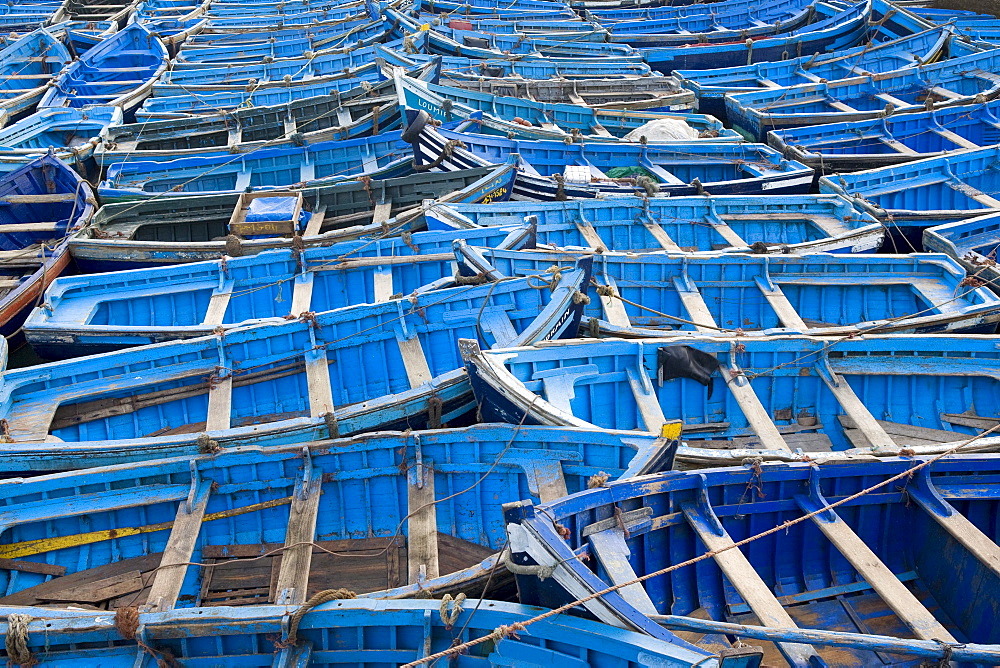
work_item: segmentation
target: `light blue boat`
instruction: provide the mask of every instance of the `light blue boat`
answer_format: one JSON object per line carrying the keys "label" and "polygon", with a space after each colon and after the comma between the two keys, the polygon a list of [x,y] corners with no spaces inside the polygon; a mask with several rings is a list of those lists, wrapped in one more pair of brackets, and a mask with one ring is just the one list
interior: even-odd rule
{"label": "light blue boat", "polygon": [[66,47],[52,34],[44,28],[39,28],[5,45],[0,52],[0,120],[3,124],[34,107],[46,92],[48,83],[72,58]]}
{"label": "light blue boat", "polygon": [[120,107],[126,114],[136,107],[149,93],[158,76],[167,69],[168,54],[162,42],[140,24],[130,24],[88,51],[57,76],[38,104],[39,108],[56,107],[82,107],[88,105],[103,105]]}
{"label": "light blue boat", "polygon": [[[264,606],[241,609],[224,608],[139,614],[138,622],[144,631],[143,642],[155,652],[168,651],[187,665],[205,660],[219,666],[280,665],[306,665],[322,657],[323,665],[338,666],[378,663],[402,665],[448,649],[454,644],[490,635],[497,627],[511,628],[547,611],[541,608],[496,601],[467,600],[455,608],[445,607],[447,615],[454,615],[454,625],[443,622],[440,601],[334,601],[309,610],[302,618],[293,644],[288,636],[288,606]],[[740,649],[722,659],[677,640],[667,642],[605,624],[566,615],[557,615],[531,625],[531,631],[492,641],[461,657],[461,665],[479,668],[510,666],[543,667],[600,665],[612,668],[640,668],[653,662],[665,668],[757,668],[762,657],[758,648]],[[27,624],[28,649],[43,666],[94,666],[96,660],[111,668],[133,666],[138,652],[148,656],[134,641],[125,639],[112,623],[114,615],[35,608],[20,610],[5,607],[0,614],[25,613],[38,620]],[[49,645],[42,643],[48,629]]]}
{"label": "light blue boat", "polygon": [[997,255],[1000,248],[1000,214],[992,214],[928,228],[923,232],[923,247],[928,251],[947,254],[961,264],[968,271],[970,283],[980,283],[996,292],[1000,293],[1000,272],[997,268]]}
{"label": "light blue boat", "polygon": [[120,108],[105,106],[91,106],[84,109],[76,108],[44,108],[12,124],[0,129],[0,172],[8,172],[50,151],[63,162],[75,167],[82,175],[89,176],[93,165],[93,155],[101,142],[100,137],[108,128],[120,124],[123,116]]}
{"label": "light blue boat", "polygon": [[[649,198],[626,196],[604,199],[577,200],[558,202],[492,202],[488,204],[436,204],[425,210],[427,228],[463,231],[470,236],[484,227],[510,228],[524,221],[535,222],[537,244],[558,247],[583,247],[623,252],[713,253],[870,253],[879,250],[886,232],[873,216],[853,207],[846,199],[830,196],[769,195],[765,196],[734,196]],[[467,238],[472,246],[490,245]]]}

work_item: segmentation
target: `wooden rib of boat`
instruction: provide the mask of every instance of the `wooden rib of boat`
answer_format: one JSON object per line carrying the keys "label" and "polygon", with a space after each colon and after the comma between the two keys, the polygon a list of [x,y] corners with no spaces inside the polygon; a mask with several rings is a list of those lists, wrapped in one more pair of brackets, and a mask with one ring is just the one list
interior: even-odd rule
{"label": "wooden rib of boat", "polygon": [[[992,479],[1000,465],[997,455],[951,457],[914,471],[927,460],[910,457],[820,465],[804,463],[666,473],[637,480],[618,482],[537,507],[530,503],[507,505],[508,533],[520,550],[508,559],[519,570],[518,585],[523,603],[550,605],[567,602],[708,553],[707,559],[586,602],[588,612],[601,620],[668,640],[674,633],[706,650],[717,651],[747,642],[761,647],[766,665],[862,665],[917,666],[939,660],[991,665],[1000,657],[997,630],[989,620],[996,597],[1000,548],[992,519],[997,509]],[[826,507],[855,494],[859,497],[835,508]],[[783,524],[781,530],[756,538],[760,533]],[[753,541],[733,549],[734,542],[753,537]]]}
{"label": "wooden rib of boat", "polygon": [[[52,155],[44,155],[0,177],[0,334],[8,337],[18,330],[31,309],[41,300],[44,289],[70,265],[68,240],[73,231],[87,225],[94,216],[96,201],[91,187],[74,170]],[[4,349],[2,366],[6,366],[6,353]]]}
{"label": "wooden rib of boat", "polygon": [[39,28],[7,44],[0,52],[0,120],[5,124],[12,118],[29,110],[40,101],[46,91],[49,80],[73,59],[65,46],[45,28]]}
{"label": "wooden rib of boat", "polygon": [[[456,642],[470,641],[491,633],[497,627],[511,628],[544,612],[541,608],[496,601],[469,599],[459,606],[444,608],[448,616],[454,614],[454,624],[445,624],[440,601],[401,600],[397,601],[339,600],[308,610],[301,620],[294,644],[288,638],[288,606],[260,606],[229,609],[179,609],[167,613],[139,614],[138,621],[144,631],[143,644],[162,656],[168,652],[186,665],[206,661],[228,668],[243,666],[308,664],[319,658],[328,666],[343,666],[369,662],[401,665],[450,648]],[[489,643],[487,653],[463,656],[462,663],[477,667],[502,666],[577,666],[600,665],[630,667],[652,662],[664,666],[718,666],[724,668],[758,668],[762,654],[754,649],[739,649],[717,663],[712,655],[674,639],[672,643],[574,616],[557,615],[531,625],[531,636],[525,633]],[[127,639],[111,624],[112,615],[44,608],[3,608],[0,614],[27,613],[35,620],[27,625],[27,650],[43,666],[102,663],[112,668],[133,666],[137,654],[151,656],[132,639]],[[6,621],[0,627],[6,633]]]}
{"label": "wooden rib of boat", "polygon": [[[697,257],[659,253],[639,254],[591,250],[595,264],[582,326],[592,336],[659,338],[671,333],[696,333],[718,336],[761,336],[789,331],[816,336],[845,336],[898,333],[994,333],[1000,320],[1000,303],[989,289],[966,285],[966,272],[953,260],[943,255],[717,255]],[[575,250],[537,251],[459,246],[459,253],[468,256],[469,264],[486,261],[485,270],[495,270],[503,276],[534,274],[550,266],[563,264],[588,251]]]}
{"label": "wooden rib of boat", "polygon": [[834,193],[854,197],[856,202],[880,218],[901,229],[914,229],[921,232],[926,227],[1000,211],[1000,199],[995,197],[1000,190],[1000,147],[991,146],[984,148],[951,151],[946,155],[853,173],[845,173],[819,177],[819,192]]}
{"label": "wooden rib of boat", "polygon": [[[424,211],[428,229],[448,229],[473,233],[482,227],[515,225],[523,220],[535,220],[537,243],[557,247],[585,247],[624,252],[717,253],[752,253],[797,254],[815,252],[846,253],[868,253],[877,251],[882,245],[886,230],[871,215],[851,206],[845,199],[827,196],[769,195],[765,196],[735,196],[648,198],[623,197],[557,202],[494,202],[487,205],[469,204],[435,204]],[[489,245],[469,239],[472,246]]]}
{"label": "wooden rib of boat", "polygon": [[676,70],[673,75],[697,96],[698,111],[725,119],[726,110],[724,101],[725,95],[818,82],[822,79],[834,81],[862,74],[877,74],[933,62],[949,51],[953,33],[950,28],[937,27],[875,45],[867,44],[830,53],[814,53],[791,59],[712,69]]}
{"label": "wooden rib of boat", "polygon": [[[302,316],[286,323],[222,330],[216,335],[128,349],[6,372],[2,379],[2,413],[8,442],[29,443],[71,442],[80,445],[155,447],[160,439],[181,436],[187,444],[234,435],[231,430],[250,426],[261,438],[301,438],[302,432],[348,435],[381,429],[436,428],[466,415],[476,408],[457,346],[458,338],[484,336],[484,344],[510,345],[575,334],[580,318],[579,290],[589,277],[589,262],[551,279],[555,291],[537,289],[539,278],[516,278],[483,285],[465,285],[428,294]],[[222,273],[208,317],[213,321],[221,318],[232,294]],[[292,299],[304,301],[311,284],[307,280]]]}
{"label": "wooden rib of boat", "polygon": [[[436,164],[440,170],[462,169],[519,154],[521,174],[515,184],[513,199],[544,201],[605,192],[630,194],[642,190],[666,195],[711,194],[715,195],[768,193],[783,194],[806,192],[812,181],[812,170],[802,164],[785,160],[770,147],[754,144],[714,143],[665,144],[587,143],[576,144],[554,141],[520,140],[433,128],[427,122],[427,114],[421,110],[404,133],[405,138],[412,138],[414,161],[418,164]],[[411,110],[407,110],[407,118],[415,118]]]}
{"label": "wooden rib of boat", "polygon": [[54,107],[81,107],[95,104],[121,107],[126,114],[136,107],[149,93],[157,77],[167,69],[168,54],[161,41],[140,24],[131,24],[89,50],[78,60],[62,71],[38,103],[39,108]]}
{"label": "wooden rib of boat", "polygon": [[275,228],[248,238],[235,234],[230,238],[230,223],[244,221],[246,196],[235,194],[204,196],[154,198],[140,202],[127,202],[102,206],[93,223],[70,240],[70,250],[77,265],[87,271],[109,271],[217,259],[222,255],[239,256],[277,248],[320,246],[357,238],[402,234],[422,225],[420,204],[425,200],[457,203],[503,201],[511,195],[517,164],[512,160],[507,163],[454,172],[421,172],[397,179],[375,180],[360,179],[288,193],[277,191],[274,196],[302,198],[301,208],[311,213],[297,240],[289,216],[284,217],[284,228],[277,228],[282,219],[274,219]]}
{"label": "wooden rib of boat", "polygon": [[985,103],[941,108],[862,121],[834,123],[777,130],[768,133],[768,143],[787,157],[804,163],[816,170],[819,175],[863,170],[945,155],[950,151],[980,148],[1000,143],[1000,98]]}
{"label": "wooden rib of boat", "polygon": [[822,123],[862,121],[897,114],[987,102],[1000,96],[1000,76],[994,73],[1000,66],[1000,48],[993,51],[950,59],[943,62],[879,74],[730,95],[725,98],[727,117],[734,127],[750,138],[763,139],[768,131],[807,126]]}
{"label": "wooden rib of boat", "polygon": [[866,33],[871,9],[869,3],[862,2],[846,7],[818,1],[812,5],[816,10],[818,20],[800,28],[777,35],[761,37],[748,43],[736,32],[731,41],[722,43],[695,43],[672,46],[640,48],[643,58],[653,69],[668,74],[676,70],[702,69],[737,66],[784,59],[854,47],[862,42]]}
{"label": "wooden rib of boat", "polygon": [[[142,605],[160,611],[191,607],[210,608],[303,603],[316,592],[344,587],[365,598],[423,598],[462,593],[495,596],[511,592],[513,579],[496,561],[506,540],[501,504],[528,497],[545,503],[586,488],[591,477],[601,475],[611,480],[659,471],[669,464],[678,441],[630,433],[505,425],[478,425],[462,429],[375,433],[335,440],[137,461],[34,478],[0,483],[0,498],[18,514],[0,551],[6,560],[0,572],[0,606],[33,605],[68,606],[74,591],[91,590],[75,601],[99,610]],[[18,492],[30,489],[55,497],[65,495],[88,499],[88,512],[73,503],[52,514]],[[113,592],[101,591],[107,579],[128,574]],[[47,523],[55,540],[30,540]],[[163,564],[190,561],[205,565],[174,569],[162,569]],[[103,526],[96,534],[88,532],[88,516]],[[109,492],[84,492],[94,485],[114,485]],[[183,539],[187,557],[175,552]]]}
{"label": "wooden rib of boat", "polygon": [[[904,449],[923,455],[943,452],[998,423],[996,396],[1000,387],[995,365],[1000,356],[992,336],[936,336],[902,334],[844,339],[793,336],[720,338],[697,337],[633,340],[615,339],[570,341],[499,351],[477,351],[475,345],[463,346],[465,359],[483,419],[517,423],[641,430],[659,434],[663,423],[680,419],[686,432],[685,442],[706,462],[738,463],[743,456],[796,460],[806,456],[815,461],[858,455],[894,456]],[[1000,437],[990,436],[968,446],[970,452],[999,450]]]}

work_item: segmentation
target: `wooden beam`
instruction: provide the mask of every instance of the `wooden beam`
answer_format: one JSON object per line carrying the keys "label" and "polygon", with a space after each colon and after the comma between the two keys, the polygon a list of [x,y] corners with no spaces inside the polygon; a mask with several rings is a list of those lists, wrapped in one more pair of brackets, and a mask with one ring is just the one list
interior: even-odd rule
{"label": "wooden beam", "polygon": [[614,291],[614,296],[599,295],[605,319],[613,325],[621,327],[631,327],[631,323],[623,303],[620,299],[616,284],[613,278],[609,276],[604,276],[605,284]]}
{"label": "wooden beam", "polygon": [[[740,549],[731,547],[734,542],[719,520],[708,502],[706,486],[702,485],[696,493],[696,499],[682,502],[681,509],[687,521],[701,540],[710,551],[716,552],[724,548],[731,548],[713,555],[714,560],[731,584],[749,606],[763,626],[775,628],[796,629],[795,623]],[[779,648],[793,664],[810,665],[810,657],[816,657],[816,651],[809,645],[790,643],[779,643]]]}
{"label": "wooden beam", "polygon": [[647,222],[643,224],[645,228],[662,248],[668,251],[675,252],[683,252],[681,248],[673,241],[661,225],[653,222]]}
{"label": "wooden beam", "polygon": [[596,250],[607,250],[607,247],[593,226],[588,222],[581,222],[577,221],[574,224],[584,240],[588,245]]}
{"label": "wooden beam", "polygon": [[[839,516],[834,510],[827,510],[811,518],[821,531],[913,633],[922,640],[937,640],[950,643],[956,642],[955,638],[948,632],[864,542]],[[829,504],[819,491],[819,469],[814,467],[810,482],[810,495],[796,495],[796,501],[805,512],[813,513]]]}
{"label": "wooden beam", "polygon": [[302,473],[296,482],[289,513],[285,542],[286,548],[283,552],[276,585],[277,597],[275,603],[287,605],[301,605],[307,598],[308,586],[318,513],[318,507],[321,496],[322,470],[312,464],[307,448],[304,448]]}
{"label": "wooden beam", "polygon": [[418,336],[414,334],[408,338],[404,338],[404,334],[397,330],[396,337],[404,365],[411,388],[415,388],[431,380],[432,376]]}
{"label": "wooden beam", "polygon": [[716,330],[706,326],[717,326],[712,314],[699,291],[684,278],[674,276],[673,283],[678,293],[689,319],[695,323],[696,330],[702,332],[715,332]]}
{"label": "wooden beam", "polygon": [[324,348],[304,352],[307,382],[307,386],[311,417],[319,417],[327,413],[331,413],[336,409],[332,396],[332,389],[329,372],[327,355]]}
{"label": "wooden beam", "polygon": [[317,210],[312,213],[305,229],[304,236],[308,237],[319,235],[325,217],[326,207],[325,205],[317,208]]}
{"label": "wooden beam", "polygon": [[297,275],[293,281],[293,291],[290,310],[291,315],[297,317],[303,313],[311,310],[311,306],[314,284],[315,286],[314,273],[310,271],[306,271]]}
{"label": "wooden beam", "polygon": [[960,148],[980,148],[980,145],[965,138],[949,130],[942,128],[931,128],[931,131],[937,134],[943,138],[955,144]]}
{"label": "wooden beam", "polygon": [[740,374],[734,374],[734,370],[723,365],[719,367],[721,374],[748,421],[751,428],[761,441],[761,445],[766,448],[792,452],[752,388],[748,379]]}
{"label": "wooden beam", "polygon": [[641,417],[647,431],[658,435],[666,421],[654,389],[648,377],[641,369],[637,372],[630,368],[625,368],[626,374]]}
{"label": "wooden beam", "polygon": [[208,480],[200,481],[196,478],[192,481],[194,497],[180,502],[174,522],[156,574],[153,579],[147,600],[150,612],[162,612],[172,610],[176,605],[187,571],[187,563],[192,561],[192,557],[200,532],[208,501],[211,493],[212,481]]}
{"label": "wooden beam", "polygon": [[[592,534],[588,538],[590,545],[590,551],[597,559],[613,585],[633,581],[637,576],[628,559],[630,551],[626,543],[623,530],[618,527]],[[641,583],[633,583],[617,590],[624,600],[642,613],[648,615],[657,615],[658,611]]]}
{"label": "wooden beam", "polygon": [[54,203],[71,202],[75,200],[77,195],[73,193],[47,193],[43,194],[10,194],[0,197],[0,204],[31,204]]}
{"label": "wooden beam", "polygon": [[434,482],[434,476],[431,462],[425,459],[410,469],[407,476],[408,508],[407,552],[408,568],[408,584],[414,584],[438,577],[439,571],[437,530]]}
{"label": "wooden beam", "polygon": [[373,213],[373,222],[376,224],[381,224],[386,222],[391,218],[392,202],[393,201],[389,200],[388,201],[376,204]]}
{"label": "wooden beam", "polygon": [[202,324],[208,326],[216,326],[222,324],[232,293],[232,283],[228,281],[224,288],[215,290],[212,295]]}
{"label": "wooden beam", "polygon": [[378,267],[373,271],[374,293],[374,303],[383,303],[391,300],[393,293],[393,279],[392,270],[390,266]]}
{"label": "wooden beam", "polygon": [[830,369],[827,361],[823,360],[817,367],[820,375],[826,385],[845,412],[852,420],[856,429],[860,430],[871,446],[881,448],[897,448],[894,440],[876,420],[850,386],[844,377]]}
{"label": "wooden beam", "polygon": [[206,424],[206,431],[213,431],[229,429],[231,424],[233,377],[229,370],[223,370],[227,375],[220,379],[213,385],[209,385],[208,400],[208,408]]}
{"label": "wooden beam", "polygon": [[784,327],[796,330],[804,333],[808,333],[809,328],[799,315],[778,285],[770,285],[758,276],[755,280],[756,285],[778,317]]}

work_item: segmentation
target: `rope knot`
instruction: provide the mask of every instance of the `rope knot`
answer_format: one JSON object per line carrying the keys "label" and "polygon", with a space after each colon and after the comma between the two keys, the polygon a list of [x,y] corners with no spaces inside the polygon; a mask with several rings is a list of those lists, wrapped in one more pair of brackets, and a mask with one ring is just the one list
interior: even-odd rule
{"label": "rope knot", "polygon": [[445,594],[441,601],[439,612],[441,619],[447,630],[451,630],[457,621],[462,611],[462,605],[466,598],[465,593],[460,593],[454,598],[449,594]]}
{"label": "rope knot", "polygon": [[602,487],[606,487],[610,477],[606,472],[602,471],[590,477],[587,484],[588,489],[593,489]]}
{"label": "rope knot", "polygon": [[295,645],[298,641],[297,634],[300,623],[305,614],[315,607],[324,603],[335,600],[356,599],[357,597],[356,593],[345,588],[339,588],[317,592],[297,609],[290,618],[288,638],[288,644]]}
{"label": "rope knot", "polygon": [[9,664],[17,664],[27,668],[35,664],[35,657],[28,647],[28,625],[32,619],[31,615],[23,614],[10,614],[7,618],[8,626],[5,643]]}

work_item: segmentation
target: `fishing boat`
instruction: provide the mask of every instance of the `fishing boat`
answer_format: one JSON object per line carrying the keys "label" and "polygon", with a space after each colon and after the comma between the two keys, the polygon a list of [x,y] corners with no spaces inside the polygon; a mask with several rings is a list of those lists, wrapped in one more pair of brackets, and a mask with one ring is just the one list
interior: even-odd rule
{"label": "fishing boat", "polygon": [[[479,285],[465,285],[422,295],[312,314],[278,324],[229,329],[210,336],[140,347],[9,371],[3,377],[3,402],[1,408],[7,440],[22,443],[70,442],[80,445],[106,443],[110,447],[157,447],[158,439],[181,435],[188,445],[231,435],[231,430],[249,427],[262,438],[318,438],[384,429],[437,428],[473,412],[475,405],[458,349],[457,339],[484,336],[484,345],[526,344],[546,338],[576,334],[581,310],[577,295],[589,276],[587,262],[580,269],[528,279],[518,278]],[[232,295],[223,283],[210,316],[219,318]],[[303,300],[313,284],[306,280],[292,300]],[[540,280],[554,287],[554,291],[537,289]]]}
{"label": "fishing boat", "polygon": [[217,154],[244,154],[265,148],[291,148],[319,143],[369,137],[387,131],[400,129],[402,118],[393,87],[387,83],[381,93],[370,94],[358,88],[354,94],[309,97],[284,104],[264,107],[258,106],[223,113],[115,126],[104,131],[97,149],[97,159],[104,166],[128,160],[170,160],[182,157]]}
{"label": "fishing boat", "polygon": [[[453,203],[502,201],[510,197],[516,172],[516,158],[507,163],[454,172],[418,172],[402,178],[381,180],[355,180],[298,191],[270,193],[274,198],[292,197],[292,205],[279,208],[285,215],[250,216],[250,227],[246,226],[251,201],[264,195],[226,195],[154,198],[143,201],[104,205],[90,225],[70,239],[70,249],[77,265],[86,271],[110,271],[218,259],[222,254],[237,257],[277,248],[308,247],[373,236],[400,235],[423,225],[420,206],[425,199]],[[301,211],[310,213],[302,228]],[[291,214],[298,208],[300,219],[294,221]]]}
{"label": "fishing boat", "polygon": [[991,147],[950,151],[942,156],[852,173],[845,173],[819,177],[819,191],[846,195],[881,219],[904,231],[915,231],[918,237],[926,227],[1000,211],[1000,200],[994,197],[1000,190],[1000,147]]}
{"label": "fishing boat", "polygon": [[1000,291],[1000,271],[996,268],[997,253],[1000,248],[1000,214],[992,214],[928,228],[923,232],[923,248],[931,252],[947,254],[961,264],[968,271],[970,283],[979,282],[995,291]]}
{"label": "fishing boat", "polygon": [[[251,448],[143,461],[129,463],[7,482],[0,489],[8,504],[23,510],[0,551],[18,563],[0,573],[0,606],[60,604],[73,589],[92,589],[113,574],[139,572],[111,595],[96,593],[85,602],[110,609],[149,604],[153,610],[303,603],[317,592],[344,587],[365,598],[424,598],[458,594],[499,596],[511,590],[512,578],[496,561],[506,539],[501,504],[528,497],[549,502],[586,488],[592,477],[610,480],[655,472],[670,462],[678,441],[649,435],[510,425],[478,425],[462,429],[377,433],[301,445]],[[77,536],[77,540],[30,540],[38,528],[37,504],[14,492],[30,488],[75,496],[101,478],[115,481],[115,501],[96,502],[91,514],[105,530],[88,535],[85,518],[71,507],[46,519],[56,536]],[[162,566],[181,562],[199,562],[186,575]],[[231,526],[220,532],[215,520],[225,518]],[[162,592],[168,573],[174,586]],[[247,497],[247,486],[259,490]]]}
{"label": "fishing boat", "polygon": [[[717,338],[695,336],[637,340],[614,339],[569,341],[500,351],[479,351],[474,342],[463,344],[463,352],[484,421],[640,430],[658,434],[665,423],[680,420],[686,433],[685,444],[696,451],[685,453],[704,463],[740,463],[742,457],[820,461],[851,456],[896,456],[902,449],[919,454],[941,453],[998,423],[995,397],[1000,385],[988,362],[1000,357],[993,336],[899,335],[833,339],[790,336]],[[993,435],[967,447],[972,451],[997,451],[1000,439]]]}
{"label": "fishing boat", "polygon": [[44,108],[0,130],[0,172],[9,172],[51,150],[53,154],[65,163],[74,167],[85,177],[89,176],[94,161],[93,154],[99,142],[99,136],[110,127],[121,123],[122,113],[120,108],[105,106],[91,106],[84,109],[74,108]]}
{"label": "fishing boat", "polygon": [[149,93],[158,76],[167,69],[168,54],[161,41],[140,24],[130,24],[87,52],[59,74],[38,103],[39,108],[56,107],[81,107],[94,104],[120,107],[128,115]]}
{"label": "fishing boat", "polygon": [[698,111],[725,119],[726,110],[724,101],[725,95],[812,83],[821,80],[834,81],[860,75],[877,74],[934,62],[949,50],[953,35],[951,28],[935,27],[891,41],[854,47],[825,54],[819,52],[784,60],[710,69],[677,70],[673,73],[697,98]]}
{"label": "fishing boat", "polygon": [[0,53],[0,120],[4,124],[33,107],[42,97],[47,89],[48,81],[73,59],[65,46],[54,36],[44,28],[39,28],[4,46]]}
{"label": "fishing boat", "polygon": [[[11,336],[18,330],[33,306],[39,302],[46,287],[70,265],[68,240],[73,231],[87,225],[94,216],[96,201],[91,187],[74,170],[52,155],[43,155],[0,177],[0,318],[0,335]],[[5,349],[0,366],[6,365]]]}
{"label": "fishing boat", "polygon": [[[3,608],[0,614],[27,614],[33,619],[25,628],[25,653],[40,666],[98,662],[114,668],[133,665],[137,656],[176,657],[186,664],[206,661],[225,666],[308,664],[321,656],[325,665],[338,666],[382,662],[401,665],[493,633],[496,628],[514,628],[547,611],[541,608],[497,601],[471,599],[444,605],[439,601],[375,601],[363,600],[337,600],[305,610],[292,634],[288,606],[264,606],[186,610],[180,609],[165,613],[138,613],[136,621],[142,631],[141,638],[127,626],[124,634],[113,625],[114,615],[43,608]],[[531,624],[530,630],[481,644],[460,659],[463,664],[478,667],[498,666],[589,665],[636,666],[655,661],[656,665],[757,668],[762,656],[756,649],[740,649],[722,659],[678,641],[668,642],[597,622],[567,615],[556,615]],[[5,632],[11,626],[4,621],[0,626]]]}
{"label": "fishing boat", "polygon": [[414,161],[420,165],[434,165],[441,170],[463,169],[489,162],[503,161],[513,154],[519,154],[521,173],[514,186],[513,199],[545,201],[601,192],[630,194],[640,191],[671,196],[701,194],[791,194],[807,192],[812,180],[812,170],[801,163],[785,160],[772,148],[756,144],[712,143],[664,144],[584,143],[577,144],[553,141],[521,140],[433,128],[425,111],[415,115],[408,109],[406,117],[414,119],[405,133],[412,141]]}
{"label": "fishing boat", "polygon": [[[139,345],[209,335],[220,330],[291,320],[304,312],[322,312],[361,304],[386,302],[395,295],[417,295],[455,286],[456,257],[452,244],[463,236],[462,232],[414,232],[405,243],[400,237],[345,242],[319,247],[294,248],[178,265],[79,276],[56,281],[46,292],[44,307],[35,308],[23,327],[27,341],[46,359],[63,359]],[[496,247],[514,249],[531,244],[533,229],[523,224],[518,232],[488,233],[478,237]],[[223,313],[214,313],[210,296],[223,279],[230,295]],[[309,291],[294,287],[303,281],[313,285]],[[491,275],[468,267],[464,273]],[[297,292],[301,294],[298,301],[289,297]]]}
{"label": "fishing boat", "polygon": [[[830,196],[768,195],[764,196],[699,196],[656,198],[624,196],[612,198],[553,202],[492,202],[487,205],[464,203],[437,203],[427,208],[424,215],[429,229],[458,230],[470,234],[483,227],[515,225],[524,219],[536,222],[537,244],[561,248],[583,247],[623,252],[717,253],[800,254],[814,252],[847,253],[872,253],[882,246],[886,231],[873,216],[853,207],[846,199]],[[472,246],[490,245],[477,242],[467,237]]]}
{"label": "fishing boat", "polygon": [[845,7],[839,4],[816,2],[811,6],[815,8],[816,20],[801,27],[778,34],[747,41],[738,31],[729,31],[730,41],[719,43],[698,43],[696,36],[692,43],[670,46],[657,46],[639,49],[645,61],[655,70],[667,74],[677,70],[703,69],[738,66],[762,62],[775,61],[817,53],[832,52],[861,44],[867,31],[871,8],[869,3],[861,2]]}
{"label": "fishing boat", "polygon": [[[908,457],[818,465],[806,462],[671,473],[612,483],[540,507],[528,502],[507,505],[506,514],[520,596],[524,603],[552,605],[584,599],[587,612],[602,621],[668,640],[675,634],[711,652],[750,642],[762,648],[765,665],[863,665],[918,666],[937,661],[991,665],[1000,657],[996,628],[989,620],[996,593],[988,584],[997,581],[1000,556],[995,527],[990,521],[996,506],[991,479],[1000,466],[997,455],[967,455],[936,460]],[[663,575],[633,585],[629,581],[663,571]],[[614,585],[625,585],[610,594],[588,596]]]}
{"label": "fishing boat", "polygon": [[392,131],[369,137],[280,148],[263,147],[249,153],[233,155],[218,153],[166,160],[139,160],[114,163],[108,166],[105,180],[101,182],[98,191],[103,202],[109,203],[161,196],[161,194],[222,194],[320,186],[330,182],[351,180],[363,174],[376,179],[386,179],[408,175],[414,170],[409,144],[401,140],[400,131]]}
{"label": "fishing boat", "polygon": [[537,17],[552,20],[560,18],[573,19],[577,17],[567,4],[558,1],[542,0],[520,0],[513,5],[501,0],[469,0],[468,2],[456,0],[422,0],[414,7],[424,11],[434,13],[447,13],[453,16],[467,15],[471,17],[489,16],[511,20],[530,20]]}
{"label": "fishing boat", "polygon": [[[562,140],[570,135],[576,143],[590,137],[602,141],[622,139],[638,140],[643,131],[649,134],[651,143],[688,142],[705,138],[714,142],[739,140],[741,135],[726,128],[715,118],[698,114],[662,113],[643,110],[604,109],[582,106],[576,103],[546,103],[527,97],[480,92],[422,81],[406,76],[401,68],[392,68],[391,76],[396,83],[400,104],[411,109],[425,111],[434,118],[449,123],[465,119],[474,120],[479,132],[504,136],[521,134],[526,138]],[[689,106],[682,103],[681,111]]]}
{"label": "fishing boat", "polygon": [[929,111],[902,114],[862,121],[824,124],[770,131],[767,142],[788,158],[797,160],[812,167],[819,175],[870,169],[944,155],[955,150],[980,148],[1000,143],[1000,98],[985,103],[933,109]]}
{"label": "fishing boat", "polygon": [[725,99],[727,117],[734,127],[748,137],[763,140],[767,132],[822,123],[847,122],[882,118],[889,115],[988,102],[1000,96],[1000,76],[992,73],[1000,68],[1000,48],[982,53],[950,59],[943,62],[874,75],[866,75],[839,80],[727,95]]}

